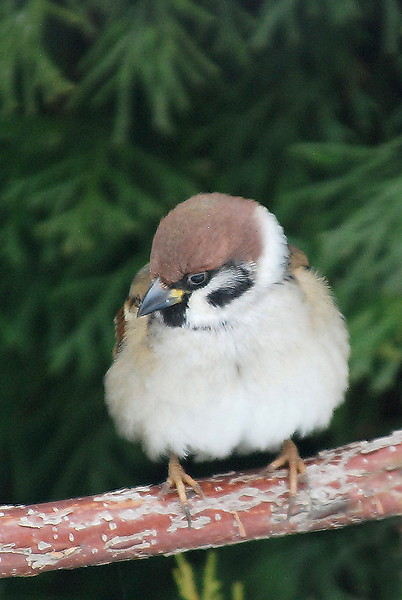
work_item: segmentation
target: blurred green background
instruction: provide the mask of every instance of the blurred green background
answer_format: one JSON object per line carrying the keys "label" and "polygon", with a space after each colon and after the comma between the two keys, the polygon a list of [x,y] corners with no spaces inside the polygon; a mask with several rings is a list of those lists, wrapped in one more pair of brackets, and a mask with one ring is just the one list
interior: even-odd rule
{"label": "blurred green background", "polygon": [[[329,278],[349,325],[352,339],[351,388],[345,404],[337,411],[330,429],[299,444],[304,455],[339,444],[386,434],[401,426],[402,297],[402,0],[2,0],[0,4],[0,162],[1,502],[26,504],[96,493],[116,488],[164,480],[167,465],[150,463],[139,448],[118,439],[103,403],[102,378],[111,360],[114,315],[124,299],[134,272],[147,261],[152,236],[160,219],[174,204],[199,191],[220,191],[255,198],[275,212],[292,240],[307,252],[313,265]],[[242,581],[246,600],[400,600],[401,525],[397,519],[326,532],[246,544],[218,550],[216,572],[223,589],[203,600],[232,599],[232,583]],[[173,576],[174,558],[162,558],[44,574],[34,578],[1,580],[0,599],[64,600],[179,599]],[[257,456],[188,467],[194,476],[266,464],[269,456]],[[207,553],[192,552],[186,557],[200,578]]]}

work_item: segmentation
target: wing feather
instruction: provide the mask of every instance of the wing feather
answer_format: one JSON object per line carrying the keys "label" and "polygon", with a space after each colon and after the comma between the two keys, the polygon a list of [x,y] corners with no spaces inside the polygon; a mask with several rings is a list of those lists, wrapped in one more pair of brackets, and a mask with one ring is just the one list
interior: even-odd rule
{"label": "wing feather", "polygon": [[295,270],[301,267],[308,269],[309,267],[309,262],[307,257],[305,253],[296,246],[292,244],[289,244],[290,255],[289,258],[289,270],[292,275],[294,275]]}
{"label": "wing feather", "polygon": [[125,344],[126,337],[127,317],[128,313],[136,313],[145,295],[151,284],[151,281],[149,269],[149,263],[142,268],[138,272],[134,278],[130,288],[129,295],[124,304],[117,313],[114,320],[115,326],[115,344],[113,353],[114,358]]}

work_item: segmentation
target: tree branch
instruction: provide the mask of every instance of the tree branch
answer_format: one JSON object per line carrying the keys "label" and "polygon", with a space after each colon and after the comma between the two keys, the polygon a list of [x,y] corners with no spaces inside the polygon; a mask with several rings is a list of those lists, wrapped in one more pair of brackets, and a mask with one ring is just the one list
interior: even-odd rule
{"label": "tree branch", "polygon": [[364,521],[402,514],[402,429],[387,437],[368,442],[359,442],[330,451],[325,451],[306,461],[308,481],[300,486],[291,516],[287,519],[288,503],[286,470],[268,474],[266,470],[218,475],[200,482],[206,498],[192,498],[192,529],[188,527],[174,492],[159,500],[160,486],[146,486],[109,492],[89,497],[28,506],[0,506],[0,573],[2,577],[38,574],[43,571],[84,566],[162,554],[172,554],[191,549],[215,547],[251,540],[294,533],[336,528]]}

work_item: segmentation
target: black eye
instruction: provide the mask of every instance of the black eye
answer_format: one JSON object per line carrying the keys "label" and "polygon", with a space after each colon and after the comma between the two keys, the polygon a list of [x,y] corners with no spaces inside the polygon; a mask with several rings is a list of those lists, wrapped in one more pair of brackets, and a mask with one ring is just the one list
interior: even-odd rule
{"label": "black eye", "polygon": [[193,274],[188,276],[188,283],[192,285],[197,286],[205,282],[207,277],[205,272],[201,272],[203,273],[199,273]]}

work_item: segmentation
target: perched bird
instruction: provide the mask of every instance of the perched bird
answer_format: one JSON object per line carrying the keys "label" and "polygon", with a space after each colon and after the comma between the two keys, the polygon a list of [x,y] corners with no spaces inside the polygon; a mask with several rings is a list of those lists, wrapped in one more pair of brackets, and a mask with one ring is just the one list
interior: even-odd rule
{"label": "perched bird", "polygon": [[190,521],[186,484],[201,494],[200,486],[185,472],[179,460],[191,454],[200,460],[228,457],[232,452],[275,451],[283,444],[282,453],[270,466],[275,469],[288,463],[290,495],[296,494],[298,473],[305,473],[305,467],[291,438],[296,433],[302,436],[328,425],[335,407],[342,402],[347,387],[349,346],[346,327],[325,280],[310,269],[305,253],[288,244],[282,228],[273,214],[253,200],[216,193],[197,195],[177,205],[161,222],[154,236],[149,264],[135,276],[126,302],[116,317],[116,342],[114,362],[105,376],[106,402],[120,434],[128,440],[140,440],[151,460],[170,455],[169,474],[164,489],[176,487],[182,507]]}

